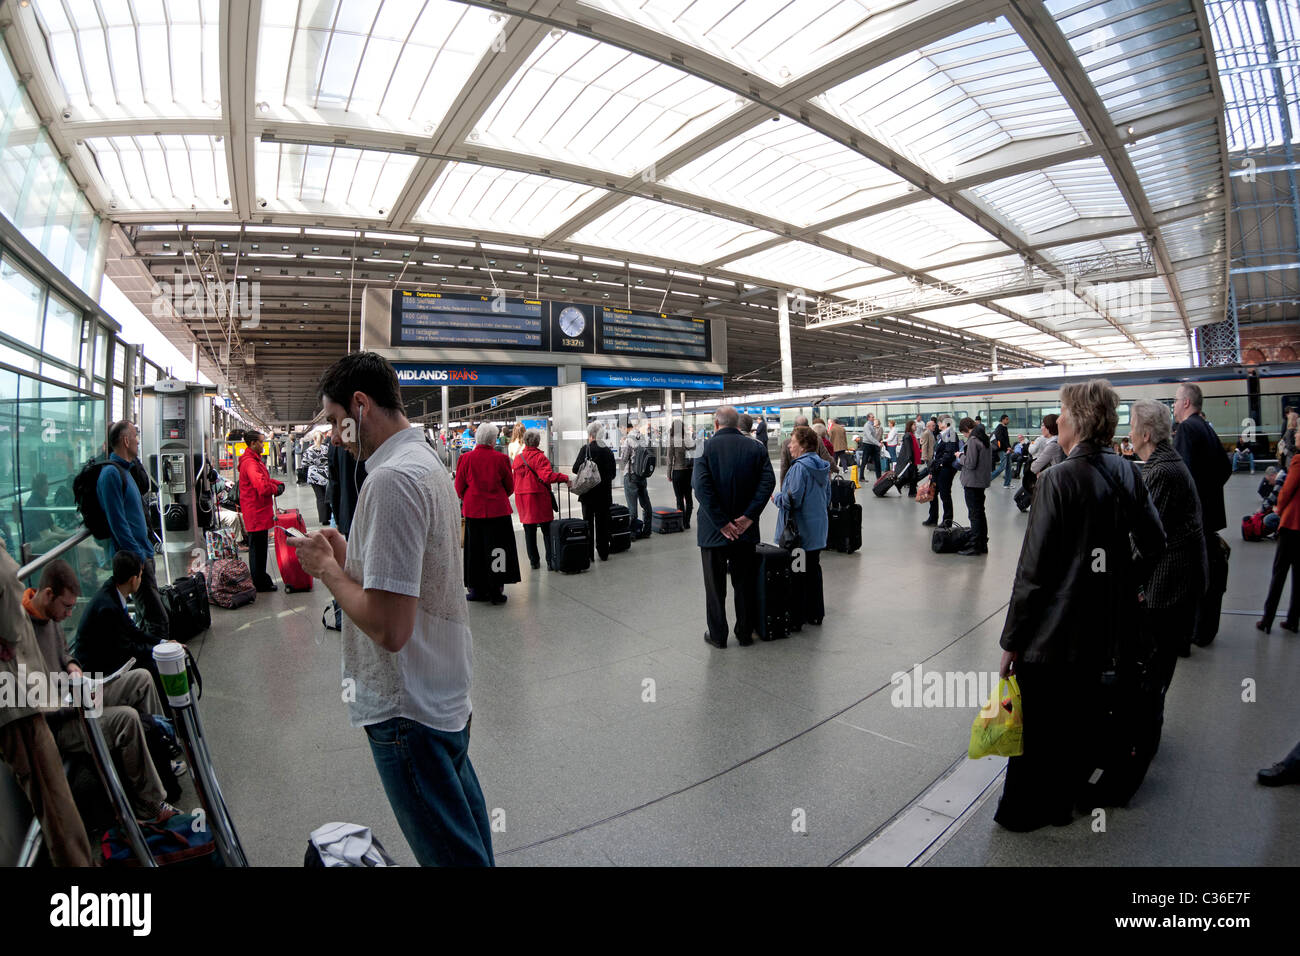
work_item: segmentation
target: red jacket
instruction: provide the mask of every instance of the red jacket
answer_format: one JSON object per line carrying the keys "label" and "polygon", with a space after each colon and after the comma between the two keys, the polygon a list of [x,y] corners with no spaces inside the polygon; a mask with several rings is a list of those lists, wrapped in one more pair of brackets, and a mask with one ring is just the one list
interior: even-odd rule
{"label": "red jacket", "polygon": [[1300,485],[1300,463],[1296,463],[1288,470],[1286,479],[1278,495],[1276,509],[1280,519],[1280,528],[1296,531],[1300,529],[1300,495],[1296,495],[1297,485]]}
{"label": "red jacket", "polygon": [[486,445],[476,445],[473,449],[460,457],[455,478],[455,490],[462,500],[462,515],[467,518],[492,518],[511,515],[513,511],[508,498],[514,490],[510,461],[506,455]]}
{"label": "red jacket", "polygon": [[569,480],[566,475],[554,471],[547,457],[539,448],[526,447],[516,455],[512,465],[515,499],[520,519],[523,524],[545,524],[554,518],[548,485]]}
{"label": "red jacket", "polygon": [[274,511],[273,500],[279,484],[272,480],[264,462],[254,449],[248,448],[239,458],[239,494],[240,508],[246,532],[256,532],[270,529],[274,523]]}

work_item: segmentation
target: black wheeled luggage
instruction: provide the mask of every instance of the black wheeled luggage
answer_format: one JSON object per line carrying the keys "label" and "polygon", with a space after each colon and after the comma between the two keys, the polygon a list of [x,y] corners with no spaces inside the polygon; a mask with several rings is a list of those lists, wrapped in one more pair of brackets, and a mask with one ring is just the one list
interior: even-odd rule
{"label": "black wheeled luggage", "polygon": [[875,482],[872,487],[873,494],[878,497],[884,497],[888,492],[894,488],[897,480],[897,475],[892,471],[886,471]]}
{"label": "black wheeled luggage", "polygon": [[862,542],[862,506],[855,503],[847,507],[839,508],[832,507],[829,512],[829,517],[827,547],[841,553],[851,553],[860,549]]}
{"label": "black wheeled luggage", "polygon": [[588,523],[581,518],[572,518],[570,499],[569,517],[563,518],[556,517],[551,523],[552,557],[555,569],[564,573],[577,573],[585,571],[590,567],[591,553],[590,532]]}
{"label": "black wheeled luggage", "polygon": [[830,478],[830,488],[829,505],[830,509],[847,508],[855,504],[855,495],[856,487],[852,481],[838,476]]}
{"label": "black wheeled luggage", "polygon": [[163,602],[168,614],[170,638],[183,644],[210,627],[211,620],[206,581],[203,573],[197,573],[176,579],[174,583],[159,589]]}
{"label": "black wheeled luggage", "polygon": [[651,528],[652,532],[661,534],[681,532],[685,530],[684,517],[680,510],[673,508],[652,508]]}
{"label": "black wheeled luggage", "polygon": [[757,602],[754,617],[760,639],[768,641],[789,637],[789,615],[791,596],[792,555],[790,551],[765,543],[760,543],[755,547],[756,565],[758,578],[756,590]]}
{"label": "black wheeled luggage", "polygon": [[610,533],[609,553],[618,553],[630,549],[633,538],[629,510],[625,505],[611,504]]}

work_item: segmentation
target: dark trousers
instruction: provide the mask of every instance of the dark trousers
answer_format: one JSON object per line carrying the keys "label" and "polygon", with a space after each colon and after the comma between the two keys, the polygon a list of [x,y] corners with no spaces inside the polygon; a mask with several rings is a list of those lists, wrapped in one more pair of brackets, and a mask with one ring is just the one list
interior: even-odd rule
{"label": "dark trousers", "polygon": [[539,524],[523,524],[525,546],[531,564],[537,565],[540,560],[536,539],[537,531],[541,531],[545,550],[546,564],[549,569],[552,565],[552,546],[551,537],[552,521]]}
{"label": "dark trousers", "polygon": [[1024,722],[1023,755],[1009,758],[1004,787],[994,820],[1008,829],[1025,832],[1050,824],[1065,824],[1072,820],[1075,799],[1090,770],[1090,753],[1086,738],[1096,725],[1088,716],[1094,708],[1101,676],[1086,669],[1059,665],[1018,662],[1015,668],[1025,714],[1034,716]]}
{"label": "dark trousers", "polygon": [[792,567],[791,582],[791,597],[789,609],[789,623],[792,628],[801,627],[805,622],[820,623],[825,616],[822,571],[820,565],[820,549],[803,551],[804,560],[800,568],[797,557]]}
{"label": "dark trousers", "polygon": [[[1214,640],[1219,629],[1223,595],[1227,585],[1228,565],[1218,534],[1208,531],[1205,535],[1208,574],[1206,591],[1199,608],[1195,636],[1193,642],[1199,646],[1206,646]],[[1277,580],[1277,557],[1275,554],[1274,583],[1270,587],[1271,594],[1274,585],[1278,588],[1277,595],[1280,599],[1281,581]],[[1296,623],[1296,613],[1298,609],[1294,596],[1288,623]],[[1292,535],[1300,536],[1300,532],[1293,532]],[[1275,612],[1277,604],[1275,599],[1273,606]],[[1296,582],[1293,578],[1293,595]],[[1271,624],[1272,617],[1271,613],[1268,618]],[[1292,548],[1299,547],[1293,543]]]}
{"label": "dark trousers", "polygon": [[269,589],[274,583],[273,579],[267,574],[266,568],[269,530],[264,530],[246,533],[249,540],[249,564],[253,586],[259,590]]}
{"label": "dark trousers", "polygon": [[591,542],[591,557],[593,561],[597,554],[602,559],[608,558],[611,529],[610,500],[603,496],[594,500],[587,498],[581,499],[582,516],[589,526],[589,538]]}
{"label": "dark trousers", "polygon": [[904,486],[908,486],[908,497],[915,497],[918,478],[918,468],[916,464],[911,462],[899,466],[897,470],[901,477],[897,487],[901,496]]}
{"label": "dark trousers", "polygon": [[1290,627],[1300,626],[1300,531],[1281,528],[1278,533],[1271,579],[1264,610],[1263,621],[1268,627],[1273,623],[1288,573],[1291,578],[1291,592],[1288,613],[1285,622]]}
{"label": "dark trousers", "polygon": [[718,643],[726,643],[728,635],[726,611],[726,577],[730,570],[736,617],[735,633],[738,639],[749,639],[755,631],[753,613],[757,603],[757,566],[754,541],[739,541],[716,547],[701,548],[706,602],[706,612],[710,639]]}
{"label": "dark trousers", "polygon": [[949,525],[953,519],[953,508],[951,491],[955,473],[944,468],[937,475],[932,476],[936,489],[936,494],[929,504],[929,521],[936,523],[939,519],[939,506],[942,501],[942,522]]}
{"label": "dark trousers", "polygon": [[876,478],[879,479],[882,475],[880,445],[863,445],[864,460],[863,471],[865,476],[866,467],[869,465],[873,467]]}
{"label": "dark trousers", "polygon": [[330,521],[332,512],[327,485],[322,485],[312,484],[311,487],[314,493],[317,505],[318,521],[322,526],[328,525]]}
{"label": "dark trousers", "polygon": [[693,496],[691,484],[693,473],[690,469],[674,470],[671,474],[671,480],[676,500],[675,507],[683,513],[685,527],[690,528],[690,521],[693,511]]}
{"label": "dark trousers", "polygon": [[161,640],[168,640],[170,634],[168,613],[162,599],[156,577],[154,561],[150,559],[142,563],[143,572],[141,585],[134,595],[134,599],[144,619],[144,631]]}
{"label": "dark trousers", "polygon": [[643,525],[640,532],[644,537],[652,532],[652,509],[647,480],[629,474],[624,477],[624,491],[627,505],[630,515],[630,523],[634,533],[637,529],[638,513],[638,503],[640,506]]}
{"label": "dark trousers", "polygon": [[971,525],[971,546],[978,550],[987,550],[988,532],[985,508],[985,499],[986,489],[982,487],[973,487],[963,486],[964,496]]}

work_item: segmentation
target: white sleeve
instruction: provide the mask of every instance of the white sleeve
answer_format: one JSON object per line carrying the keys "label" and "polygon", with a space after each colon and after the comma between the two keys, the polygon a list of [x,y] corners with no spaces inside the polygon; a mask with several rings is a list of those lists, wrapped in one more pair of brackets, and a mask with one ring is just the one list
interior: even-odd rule
{"label": "white sleeve", "polygon": [[429,534],[430,510],[429,496],[415,480],[387,468],[365,479],[372,507],[373,520],[367,538],[376,545],[367,550],[362,585],[365,590],[377,589],[417,597],[421,594],[422,568]]}

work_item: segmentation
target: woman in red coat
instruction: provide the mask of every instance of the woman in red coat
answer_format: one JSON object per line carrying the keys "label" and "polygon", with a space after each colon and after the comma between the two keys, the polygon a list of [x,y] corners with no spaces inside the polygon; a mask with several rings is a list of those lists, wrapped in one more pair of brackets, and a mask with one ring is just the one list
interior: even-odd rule
{"label": "woman in red coat", "polygon": [[250,430],[243,434],[247,446],[238,463],[240,508],[249,545],[249,563],[253,584],[258,592],[277,591],[278,587],[267,573],[266,566],[269,530],[274,524],[273,498],[283,490],[283,485],[271,478],[261,456],[263,440],[259,432]]}
{"label": "woman in red coat", "polygon": [[548,570],[553,570],[551,534],[551,523],[553,519],[552,497],[548,485],[568,481],[568,476],[554,471],[548,458],[540,449],[541,433],[530,428],[523,436],[523,447],[513,460],[512,466],[516,505],[524,528],[524,539],[532,569],[539,569],[540,561],[536,540],[538,528],[542,533]]}
{"label": "woman in red coat", "polygon": [[458,463],[454,483],[457,494],[462,500],[462,513],[465,520],[464,556],[463,560],[464,580],[470,601],[490,600],[493,605],[505,603],[504,585],[521,581],[514,535],[509,497],[514,490],[510,461],[506,455],[493,449],[499,432],[494,424],[483,423],[478,428],[473,449],[462,455]]}

